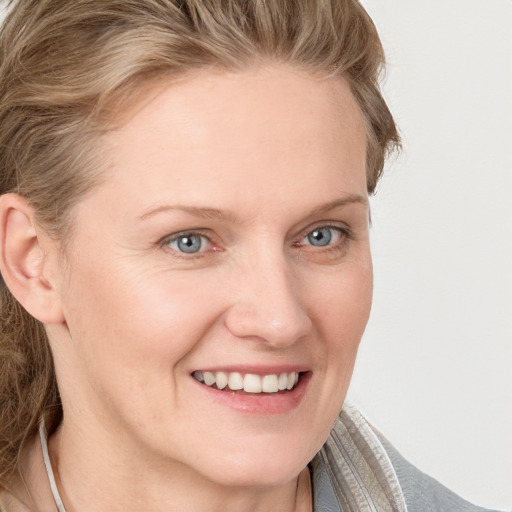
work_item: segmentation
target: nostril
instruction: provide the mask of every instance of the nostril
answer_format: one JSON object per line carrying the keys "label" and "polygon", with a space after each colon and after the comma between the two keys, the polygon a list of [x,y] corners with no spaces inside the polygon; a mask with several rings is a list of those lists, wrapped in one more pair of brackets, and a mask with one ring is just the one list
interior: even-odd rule
{"label": "nostril", "polygon": [[292,345],[309,333],[312,325],[311,319],[300,308],[296,308],[286,311],[281,308],[281,311],[274,310],[269,312],[265,307],[257,308],[244,307],[240,304],[232,307],[226,316],[225,324],[229,331],[236,337],[242,339],[248,339],[253,338],[277,347],[284,347]]}

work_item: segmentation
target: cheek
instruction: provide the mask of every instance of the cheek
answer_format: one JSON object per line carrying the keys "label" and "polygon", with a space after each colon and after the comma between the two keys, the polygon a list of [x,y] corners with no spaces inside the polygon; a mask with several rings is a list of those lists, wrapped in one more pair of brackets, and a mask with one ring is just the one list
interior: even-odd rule
{"label": "cheek", "polygon": [[332,271],[330,276],[324,276],[318,282],[318,286],[314,288],[315,292],[310,294],[311,302],[311,313],[314,317],[314,324],[318,334],[317,345],[322,348],[316,351],[316,366],[318,377],[314,382],[314,401],[311,403],[304,430],[310,432],[310,453],[313,455],[325,441],[345,399],[350,383],[360,341],[367,323],[371,307],[373,280],[371,261],[369,257],[349,262]]}
{"label": "cheek", "polygon": [[179,407],[185,364],[181,364],[197,346],[216,318],[218,307],[210,298],[214,292],[202,283],[202,288],[189,276],[185,279],[170,275],[135,272],[120,265],[111,265],[100,272],[96,269],[76,266],[71,277],[67,302],[67,315],[72,341],[63,359],[62,385],[67,404],[76,403],[96,412],[108,424],[116,425],[121,424],[140,437],[151,439],[155,436],[151,426],[168,425],[170,409],[176,413]]}
{"label": "cheek", "polygon": [[321,285],[313,300],[314,308],[314,313],[321,336],[326,342],[329,353],[335,356],[336,360],[344,359],[351,353],[354,358],[368,320],[371,308],[373,288],[373,274],[370,256],[361,260],[344,265],[331,275],[324,278]]}
{"label": "cheek", "polygon": [[131,268],[114,263],[107,268],[100,269],[85,265],[75,265],[70,281],[69,294],[66,298],[66,317],[72,338],[76,361],[98,392],[105,392],[105,386],[132,390],[136,395],[149,389],[152,384],[158,382],[161,389],[170,389],[161,383],[171,383],[173,369],[195,346],[202,337],[215,316],[215,304],[205,298],[212,295],[192,279],[182,279],[163,274],[158,275],[138,270],[136,274]]}
{"label": "cheek", "polygon": [[320,362],[325,378],[323,385],[325,390],[324,395],[327,399],[325,417],[334,420],[345,398],[350,382],[360,342],[368,321],[371,308],[373,285],[373,275],[371,261],[368,254],[368,258],[362,258],[343,266],[329,281],[324,283],[324,297],[318,297],[316,313],[318,319],[317,323],[321,337],[324,341],[325,352]]}

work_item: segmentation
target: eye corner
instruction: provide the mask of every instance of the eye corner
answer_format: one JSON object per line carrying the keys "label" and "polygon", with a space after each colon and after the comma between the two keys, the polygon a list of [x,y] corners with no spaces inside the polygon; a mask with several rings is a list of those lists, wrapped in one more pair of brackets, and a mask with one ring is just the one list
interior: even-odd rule
{"label": "eye corner", "polygon": [[172,252],[181,257],[192,257],[201,255],[208,251],[213,244],[209,237],[202,232],[194,231],[181,231],[166,236],[160,239],[157,245],[164,250]]}
{"label": "eye corner", "polygon": [[306,245],[319,248],[334,246],[347,239],[351,239],[352,235],[349,228],[347,226],[343,226],[330,224],[315,226],[307,231],[300,241],[307,241]]}

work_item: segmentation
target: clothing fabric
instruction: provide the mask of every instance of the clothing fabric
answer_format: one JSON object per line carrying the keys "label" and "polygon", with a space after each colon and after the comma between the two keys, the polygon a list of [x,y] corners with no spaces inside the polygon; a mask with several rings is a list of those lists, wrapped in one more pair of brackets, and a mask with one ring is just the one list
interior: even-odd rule
{"label": "clothing fabric", "polygon": [[345,404],[325,444],[310,464],[310,468],[313,488],[314,512],[482,512],[490,510],[475,506],[461,498],[432,478],[426,475],[404,459],[396,450],[363,416],[354,406]]}

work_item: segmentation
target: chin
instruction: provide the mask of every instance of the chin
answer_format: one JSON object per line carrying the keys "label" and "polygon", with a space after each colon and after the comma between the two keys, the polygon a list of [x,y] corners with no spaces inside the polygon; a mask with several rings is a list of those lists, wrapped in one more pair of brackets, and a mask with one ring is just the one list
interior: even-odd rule
{"label": "chin", "polygon": [[236,467],[227,468],[212,472],[209,471],[206,477],[210,480],[227,487],[250,488],[270,488],[284,485],[297,478],[308,462],[293,465],[285,462],[276,464],[276,461],[267,460],[266,463],[256,463],[258,464],[243,463]]}
{"label": "chin", "polygon": [[200,470],[208,479],[225,486],[253,488],[272,487],[283,485],[295,479],[307,465],[316,452],[310,454],[303,443],[286,446],[287,442],[282,442],[278,448],[275,444],[268,443],[266,449],[262,447],[260,443],[256,442],[252,446],[244,450],[239,449],[231,451],[228,455],[221,457],[212,455],[211,463],[206,462]]}

